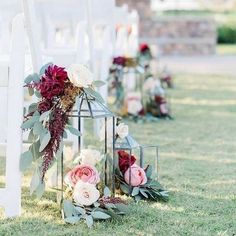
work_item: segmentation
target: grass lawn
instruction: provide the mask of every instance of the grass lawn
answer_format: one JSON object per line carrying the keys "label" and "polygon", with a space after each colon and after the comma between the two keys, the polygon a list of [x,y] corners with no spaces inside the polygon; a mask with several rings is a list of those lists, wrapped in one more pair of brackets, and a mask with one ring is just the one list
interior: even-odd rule
{"label": "grass lawn", "polygon": [[178,75],[175,80],[176,88],[170,92],[172,99],[172,107],[175,121],[161,121],[157,123],[139,124],[130,124],[130,129],[134,136],[142,143],[158,143],[160,147],[161,182],[170,192],[170,201],[166,203],[141,202],[137,203],[131,201],[129,214],[119,220],[105,223],[101,222],[95,224],[94,228],[90,230],[83,224],[72,226],[64,224],[60,217],[59,207],[54,202],[55,195],[48,191],[40,202],[29,197],[27,185],[29,180],[25,177],[23,188],[23,208],[22,216],[16,219],[7,220],[0,217],[0,235],[22,235],[26,236],[30,235],[45,236],[76,235],[156,235],[165,236],[184,235],[205,236],[227,235],[231,236],[236,233],[236,137],[235,133],[236,127],[236,80],[232,77],[185,75]]}
{"label": "grass lawn", "polygon": [[218,45],[217,46],[217,53],[220,55],[235,55],[236,53],[236,44],[220,44]]}

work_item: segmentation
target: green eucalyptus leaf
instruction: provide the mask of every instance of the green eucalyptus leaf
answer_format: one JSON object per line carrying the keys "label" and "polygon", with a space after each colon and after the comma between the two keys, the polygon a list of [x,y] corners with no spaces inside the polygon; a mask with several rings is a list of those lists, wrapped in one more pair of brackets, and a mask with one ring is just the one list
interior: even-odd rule
{"label": "green eucalyptus leaf", "polygon": [[152,166],[150,165],[148,165],[146,171],[145,170],[147,178],[151,178],[152,174]]}
{"label": "green eucalyptus leaf", "polygon": [[31,129],[28,136],[28,140],[29,142],[33,142],[36,138],[36,137],[33,132],[33,129]]}
{"label": "green eucalyptus leaf", "polygon": [[41,76],[45,74],[45,70],[49,67],[47,66],[54,64],[51,62],[48,63],[42,66],[39,72],[39,76]]}
{"label": "green eucalyptus leaf", "polygon": [[84,88],[85,93],[86,93],[94,98],[96,98],[94,99],[101,103],[105,103],[105,102],[101,95],[97,92],[91,88]]}
{"label": "green eucalyptus leaf", "polygon": [[129,194],[130,190],[129,192],[129,186],[124,184],[120,184],[120,187],[123,193],[128,194]]}
{"label": "green eucalyptus leaf", "polygon": [[73,215],[74,210],[74,206],[71,201],[67,200],[64,200],[62,204],[63,211],[65,216],[65,218],[72,217]]}
{"label": "green eucalyptus leaf", "polygon": [[40,78],[38,74],[36,73],[32,74],[32,76],[34,78],[32,78],[35,83],[36,81],[36,83],[40,81]]}
{"label": "green eucalyptus leaf", "polygon": [[87,226],[90,228],[92,227],[93,223],[93,217],[90,215],[86,215],[85,217]]}
{"label": "green eucalyptus leaf", "polygon": [[111,192],[109,188],[106,186],[105,187],[103,193],[104,193],[104,197],[110,197],[111,196]]}
{"label": "green eucalyptus leaf", "polygon": [[116,205],[111,203],[108,203],[104,205],[106,206],[104,207],[109,208],[116,208]]}
{"label": "green eucalyptus leaf", "polygon": [[38,117],[36,116],[32,116],[32,117],[23,122],[23,124],[21,126],[22,129],[29,129],[33,127],[35,123],[38,119]]}
{"label": "green eucalyptus leaf", "polygon": [[81,218],[82,217],[76,216],[70,216],[72,217],[68,217],[64,219],[65,222],[70,224],[74,224],[78,223]]}
{"label": "green eucalyptus leaf", "polygon": [[37,140],[37,141],[33,143],[30,147],[30,150],[33,156],[33,159],[36,160],[40,157],[41,157],[42,154],[39,152],[40,142],[40,140]]}
{"label": "green eucalyptus leaf", "polygon": [[33,131],[34,135],[39,135],[43,132],[45,132],[45,130],[41,122],[36,122],[33,127]]}
{"label": "green eucalyptus leaf", "polygon": [[32,195],[38,187],[41,181],[41,177],[39,176],[38,169],[36,169],[32,177],[30,185],[30,195]]}
{"label": "green eucalyptus leaf", "polygon": [[34,93],[37,98],[41,98],[42,97],[39,91],[35,90]]}
{"label": "green eucalyptus leaf", "polygon": [[29,75],[25,78],[24,83],[28,84],[33,81],[33,75],[31,74]]}
{"label": "green eucalyptus leaf", "polygon": [[140,190],[140,188],[138,187],[134,187],[132,191],[132,194],[130,195],[134,196],[138,195]]}
{"label": "green eucalyptus leaf", "polygon": [[34,94],[34,89],[30,87],[28,87],[28,92],[30,96],[33,96]]}
{"label": "green eucalyptus leaf", "polygon": [[85,209],[82,208],[77,206],[76,208],[75,206],[76,211],[82,215],[86,214],[86,213]]}
{"label": "green eucalyptus leaf", "polygon": [[45,182],[40,181],[39,185],[38,186],[35,191],[36,196],[39,200],[41,198],[45,190]]}
{"label": "green eucalyptus leaf", "polygon": [[23,172],[29,167],[31,166],[33,158],[33,156],[31,152],[32,151],[27,151],[21,154],[20,163],[20,171]]}
{"label": "green eucalyptus leaf", "polygon": [[42,152],[48,144],[50,141],[51,137],[50,132],[47,132],[42,139],[42,141],[40,145],[39,152]]}
{"label": "green eucalyptus leaf", "polygon": [[48,111],[47,111],[41,114],[40,119],[39,117],[39,121],[43,121],[47,118],[48,118],[51,112],[51,110],[50,110]]}
{"label": "green eucalyptus leaf", "polygon": [[29,106],[28,111],[28,113],[35,112],[37,109],[38,104],[37,103],[33,103]]}
{"label": "green eucalyptus leaf", "polygon": [[95,212],[91,212],[91,216],[95,219],[107,219],[111,217],[111,216],[103,212],[99,211],[93,211]]}
{"label": "green eucalyptus leaf", "polygon": [[100,87],[106,84],[105,82],[100,80],[95,80],[97,81],[93,81],[92,85],[95,87]]}
{"label": "green eucalyptus leaf", "polygon": [[40,117],[40,113],[37,111],[35,111],[33,115],[34,118],[38,121]]}
{"label": "green eucalyptus leaf", "polygon": [[70,133],[77,136],[81,136],[81,134],[78,129],[75,128],[69,125],[68,124],[66,128],[70,131]]}
{"label": "green eucalyptus leaf", "polygon": [[65,130],[63,133],[63,138],[66,139],[68,138],[67,132]]}
{"label": "green eucalyptus leaf", "polygon": [[145,190],[141,188],[140,187],[140,192],[145,198],[149,198]]}
{"label": "green eucalyptus leaf", "polygon": [[127,205],[126,205],[123,203],[119,203],[115,204],[116,208],[121,212],[126,213],[128,212],[128,208]]}

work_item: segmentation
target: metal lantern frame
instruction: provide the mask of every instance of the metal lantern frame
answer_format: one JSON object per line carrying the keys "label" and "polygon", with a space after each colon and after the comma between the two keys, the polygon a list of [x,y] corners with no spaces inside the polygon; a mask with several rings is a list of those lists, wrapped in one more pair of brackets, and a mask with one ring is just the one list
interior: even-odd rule
{"label": "metal lantern frame", "polygon": [[[107,128],[108,124],[108,118],[112,118],[112,139],[111,156],[113,161],[115,153],[114,149],[115,131],[115,117],[113,113],[100,101],[91,94],[84,92],[78,96],[78,100],[76,106],[78,109],[73,110],[67,115],[71,118],[78,118],[77,124],[77,128],[80,133],[82,128],[81,122],[83,118],[86,119],[100,119],[104,118],[105,129],[104,152],[105,156],[106,156],[104,169],[105,179],[105,184],[107,187],[109,178],[108,171],[108,162],[107,158],[108,150],[108,140],[107,136],[108,130]],[[64,157],[62,151],[62,155],[60,161],[60,169],[58,171],[61,177],[61,182],[60,184],[62,195],[59,197],[60,201],[64,198],[63,194],[64,186]],[[116,191],[115,190],[115,168],[114,163],[112,160],[112,192]],[[81,136],[78,136],[78,152],[80,155],[81,149]]]}
{"label": "metal lantern frame", "polygon": [[[132,136],[129,135],[124,138],[125,139],[120,139],[118,136],[115,140],[114,147],[114,151],[116,152],[114,156],[114,161],[116,164],[117,161],[117,157],[116,159],[117,153],[117,151],[124,150],[122,151],[127,151],[129,155],[129,183],[127,183],[129,186],[129,193],[130,195],[132,190],[131,181],[131,155],[133,154],[133,150],[138,149],[139,154],[139,158],[140,166],[142,169],[144,166],[144,150],[146,149],[150,149],[154,148],[155,150],[156,157],[155,158],[155,165],[154,167],[157,173],[157,175],[156,179],[159,180],[159,149],[157,145],[140,145]],[[118,166],[117,164],[114,165],[116,165]]]}

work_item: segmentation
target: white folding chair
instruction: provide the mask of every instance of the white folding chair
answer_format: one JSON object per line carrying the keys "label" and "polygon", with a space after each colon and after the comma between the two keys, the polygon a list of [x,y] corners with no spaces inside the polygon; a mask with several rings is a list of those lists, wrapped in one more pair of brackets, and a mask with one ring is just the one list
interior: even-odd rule
{"label": "white folding chair", "polygon": [[[19,164],[22,146],[22,133],[21,126],[23,119],[23,91],[24,69],[25,47],[24,26],[23,15],[19,14],[13,19],[12,26],[12,39],[10,61],[8,64],[7,62],[1,67],[5,68],[5,73],[0,79],[0,86],[1,106],[5,108],[6,110],[1,109],[0,122],[0,129],[6,132],[1,132],[0,133],[0,137],[1,147],[6,147],[6,179],[5,188],[0,189],[0,204],[5,210],[5,215],[8,217],[13,217],[21,214],[21,176],[19,168]],[[5,133],[6,137],[2,136]]]}
{"label": "white folding chair", "polygon": [[0,1],[0,53],[9,53],[9,49],[10,47],[9,42],[11,38],[11,22],[14,16],[21,11],[21,7],[18,0],[9,0],[7,1]]}

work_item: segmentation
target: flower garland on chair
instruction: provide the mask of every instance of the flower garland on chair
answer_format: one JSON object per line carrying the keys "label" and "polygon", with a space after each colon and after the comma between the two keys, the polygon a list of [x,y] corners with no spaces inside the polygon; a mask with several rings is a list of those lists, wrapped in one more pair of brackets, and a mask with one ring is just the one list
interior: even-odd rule
{"label": "flower garland on chair", "polygon": [[49,63],[42,67],[39,74],[30,74],[25,80],[26,86],[28,89],[30,95],[36,95],[39,101],[30,105],[28,109],[28,113],[24,116],[24,121],[22,125],[22,130],[30,130],[28,141],[32,142],[28,150],[21,155],[20,170],[25,171],[35,161],[36,169],[31,182],[31,193],[35,192],[38,196],[42,195],[44,187],[44,179],[46,173],[56,159],[60,157],[62,152],[63,146],[62,142],[67,130],[68,131],[75,135],[80,136],[79,131],[70,125],[69,115],[76,101],[76,99],[80,94],[85,93],[103,103],[102,97],[95,91],[95,87],[103,85],[102,81],[93,81],[93,75],[86,66],[78,64],[71,65],[67,71],[62,67]]}

